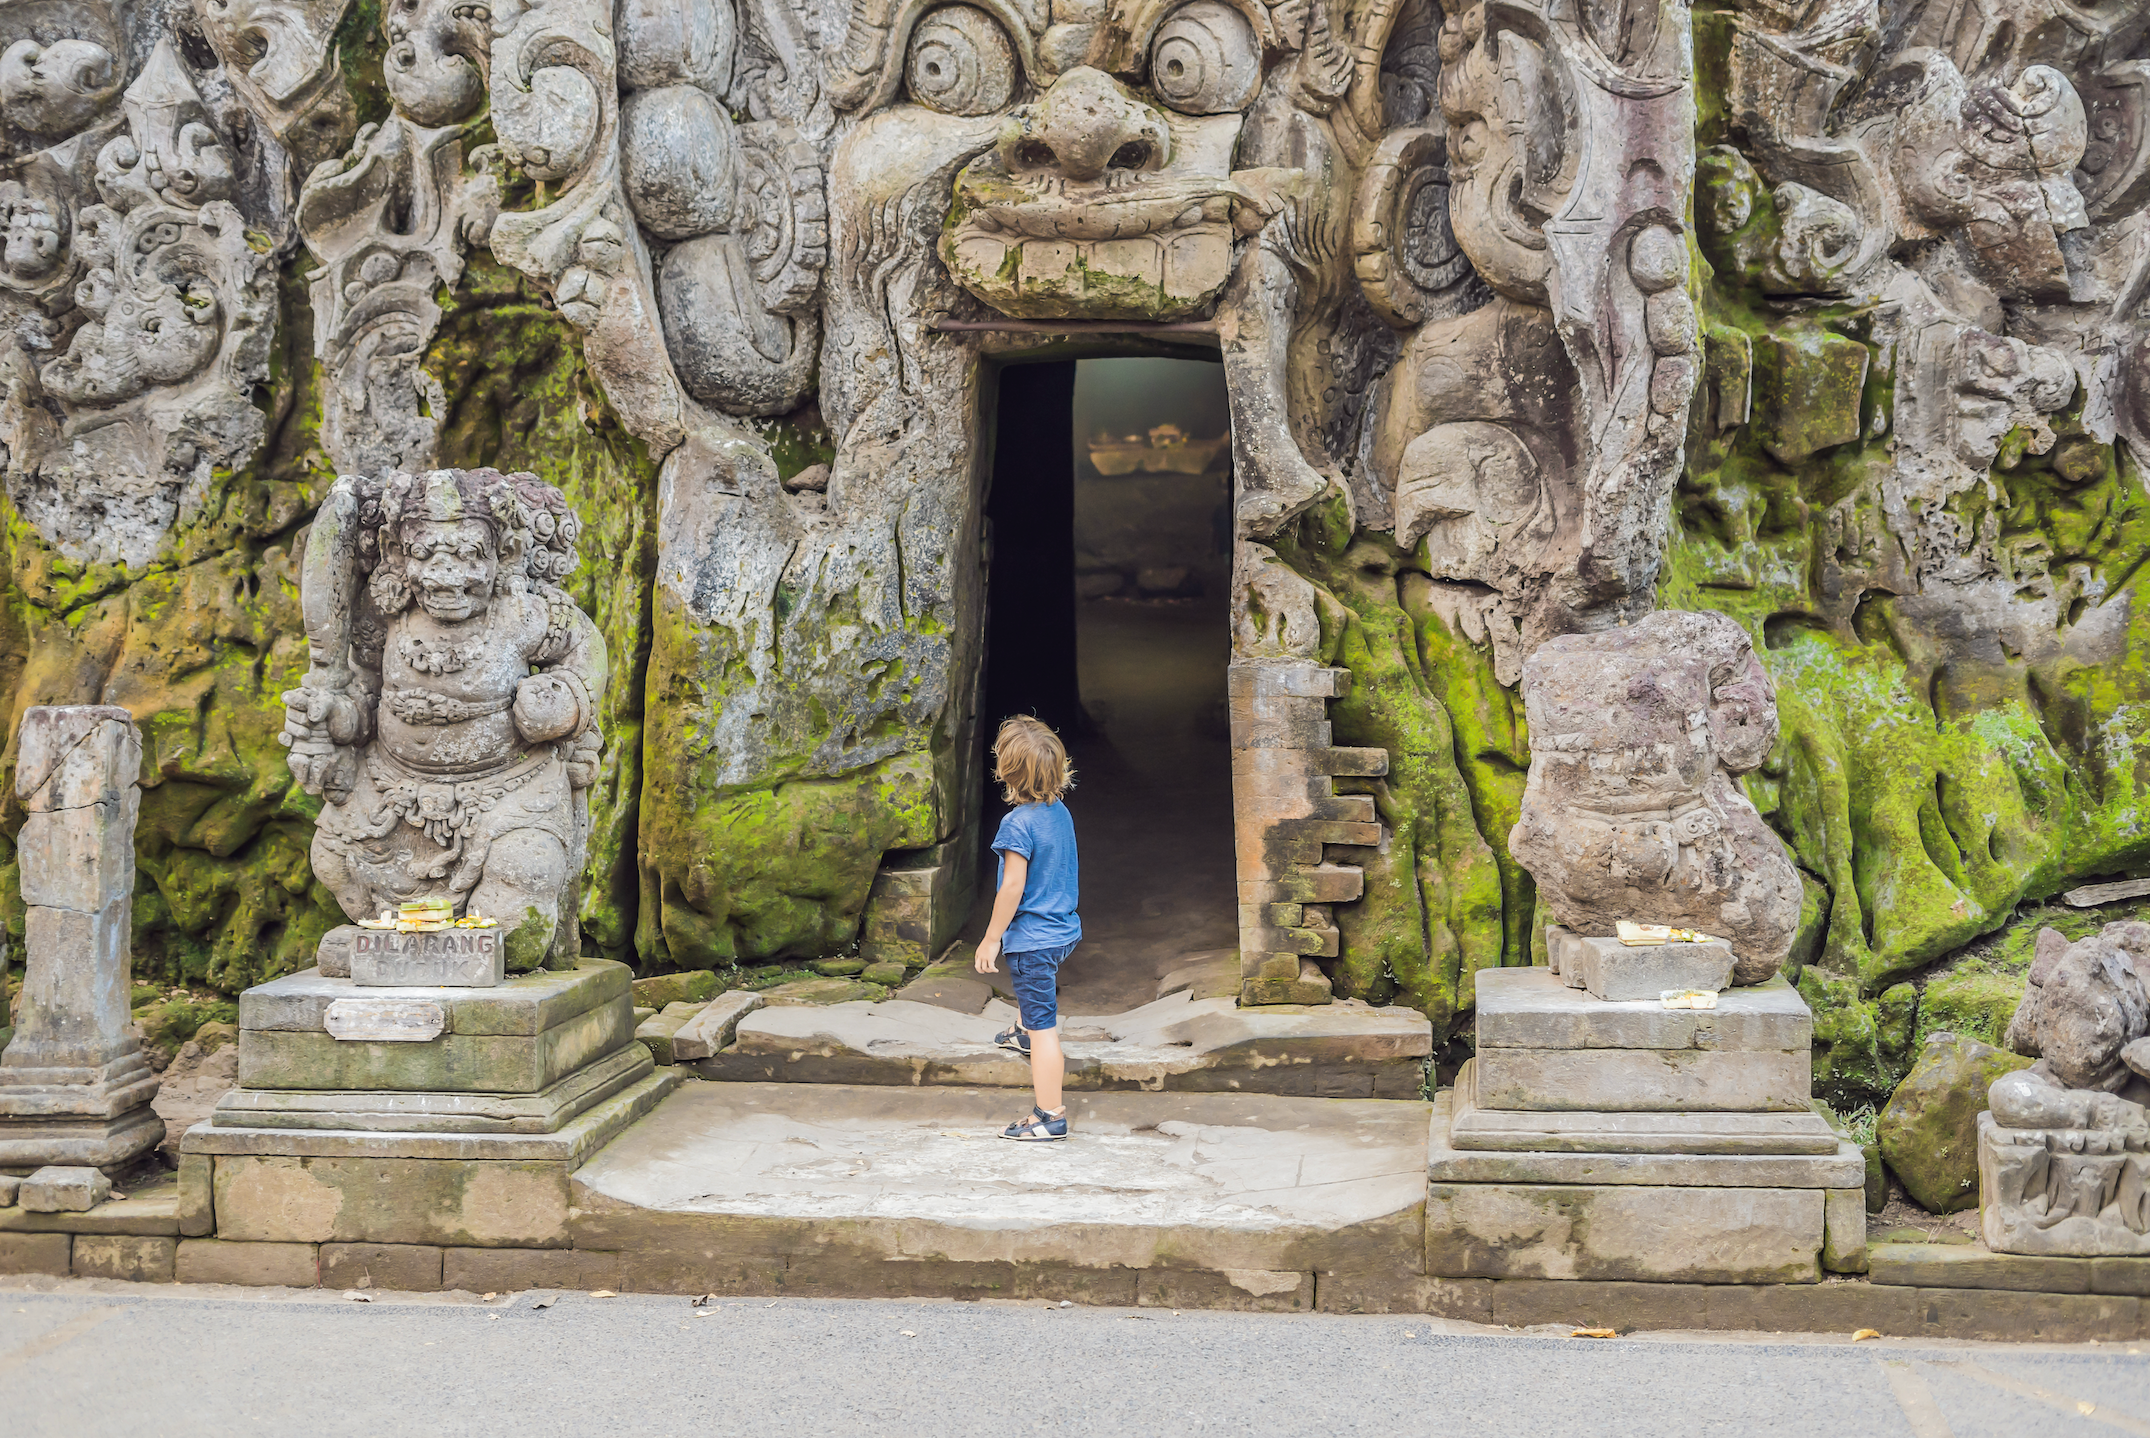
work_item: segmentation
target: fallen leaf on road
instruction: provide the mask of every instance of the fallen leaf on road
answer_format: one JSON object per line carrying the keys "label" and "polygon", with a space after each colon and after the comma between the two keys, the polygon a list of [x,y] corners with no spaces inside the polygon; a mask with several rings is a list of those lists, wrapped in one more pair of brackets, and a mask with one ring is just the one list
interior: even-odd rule
{"label": "fallen leaf on road", "polygon": [[1416,1335],[1415,1332],[1407,1331],[1405,1335],[1407,1339],[1415,1339]]}
{"label": "fallen leaf on road", "polygon": [[481,1301],[488,1302],[494,1301],[498,1296],[497,1292],[488,1292],[482,1295]]}
{"label": "fallen leaf on road", "polygon": [[1618,1336],[1615,1329],[1603,1327],[1577,1328],[1571,1332],[1571,1337],[1586,1338],[1613,1338]]}
{"label": "fallen leaf on road", "polygon": [[595,1290],[590,1292],[589,1296],[593,1298],[608,1298],[617,1296],[615,1291],[605,1289]]}
{"label": "fallen leaf on road", "polygon": [[772,1307],[776,1306],[776,1301],[772,1301],[764,1306],[766,1307]]}
{"label": "fallen leaf on road", "polygon": [[941,1130],[941,1136],[959,1139],[967,1139],[972,1136],[966,1132]]}
{"label": "fallen leaf on road", "polygon": [[2096,1410],[2096,1405],[2087,1401],[2078,1401],[2075,1406],[2079,1414],[2083,1416],[2091,1416]]}
{"label": "fallen leaf on road", "polygon": [[1877,1330],[1872,1328],[1860,1328],[1851,1335],[1854,1342],[1881,1338],[1882,1334]]}
{"label": "fallen leaf on road", "polygon": [[531,1306],[533,1310],[539,1310],[546,1309],[552,1306],[556,1300],[552,1297],[546,1297],[534,1301]]}
{"label": "fallen leaf on road", "polygon": [[487,1315],[489,1321],[499,1321],[502,1315],[496,1312]]}
{"label": "fallen leaf on road", "polygon": [[717,1315],[723,1311],[719,1309],[706,1309],[699,1312],[695,1315],[697,1318]]}
{"label": "fallen leaf on road", "polygon": [[373,1300],[370,1295],[356,1290],[346,1291],[343,1296],[348,1301],[369,1303]]}
{"label": "fallen leaf on road", "polygon": [[716,1301],[716,1296],[712,1293],[693,1298],[690,1302],[690,1306],[697,1309],[706,1307]]}
{"label": "fallen leaf on road", "polygon": [[899,1330],[899,1336],[914,1337],[918,1336],[913,1330]]}

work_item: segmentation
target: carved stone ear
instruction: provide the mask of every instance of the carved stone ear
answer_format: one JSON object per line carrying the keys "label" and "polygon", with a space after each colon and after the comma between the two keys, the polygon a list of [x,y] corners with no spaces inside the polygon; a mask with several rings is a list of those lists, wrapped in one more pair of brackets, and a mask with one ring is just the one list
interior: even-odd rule
{"label": "carved stone ear", "polygon": [[1430,128],[1416,127],[1393,132],[1382,140],[1362,177],[1353,207],[1350,247],[1361,290],[1377,314],[1397,328],[1413,327],[1426,320],[1429,301],[1471,275],[1470,266],[1449,223],[1445,137]]}

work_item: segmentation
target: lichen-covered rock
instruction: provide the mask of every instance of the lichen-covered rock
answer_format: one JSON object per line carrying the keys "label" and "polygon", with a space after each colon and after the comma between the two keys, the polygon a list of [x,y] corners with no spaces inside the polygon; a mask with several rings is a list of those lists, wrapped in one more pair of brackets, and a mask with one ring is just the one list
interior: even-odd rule
{"label": "lichen-covered rock", "polygon": [[2010,1025],[2026,990],[2025,976],[1962,970],[1931,977],[1921,991],[1918,1022],[1920,1038],[1935,1032],[1949,1032],[1997,1047],[2010,1047],[2006,1041]]}
{"label": "lichen-covered rock", "polygon": [[1912,1069],[1880,1114],[1876,1129],[1883,1158],[1915,1202],[1935,1213],[1950,1213],[1973,1207],[1978,1203],[1977,1121],[1988,1108],[1988,1088],[2002,1075],[2028,1067],[2030,1060],[1954,1034],[1936,1033],[1929,1037]]}
{"label": "lichen-covered rock", "polygon": [[661,1010],[676,1002],[698,1003],[708,1000],[723,988],[723,981],[717,974],[707,971],[689,971],[636,980],[632,985],[634,1006]]}
{"label": "lichen-covered rock", "polygon": [[1909,983],[1892,986],[1874,999],[1863,998],[1858,980],[1810,966],[1801,973],[1797,989],[1815,1016],[1812,1055],[1814,1094],[1847,1111],[1862,1105],[1880,1105],[1897,1086],[1909,1067],[1918,1002],[1918,991]]}
{"label": "lichen-covered rock", "polygon": [[1620,920],[1691,928],[1730,940],[1735,956],[1733,982],[1752,985],[1773,975],[1790,951],[1800,920],[1804,890],[1784,844],[1765,824],[1735,779],[1764,761],[1778,735],[1773,689],[1744,630],[1722,615],[1661,610],[1621,629],[1552,638],[1524,661],[1522,684],[1533,751],[1520,819],[1509,838],[1510,851],[1531,872],[1549,914],[1573,933],[1609,938]]}

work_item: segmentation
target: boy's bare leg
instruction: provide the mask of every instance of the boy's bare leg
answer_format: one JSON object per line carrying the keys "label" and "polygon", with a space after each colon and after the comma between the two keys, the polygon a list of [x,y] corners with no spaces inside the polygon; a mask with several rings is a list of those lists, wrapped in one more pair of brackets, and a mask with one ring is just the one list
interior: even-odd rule
{"label": "boy's bare leg", "polygon": [[1028,1030],[1030,1041],[1030,1059],[1036,1106],[1050,1114],[1058,1110],[1063,1103],[1064,1061],[1058,1026],[1047,1030]]}

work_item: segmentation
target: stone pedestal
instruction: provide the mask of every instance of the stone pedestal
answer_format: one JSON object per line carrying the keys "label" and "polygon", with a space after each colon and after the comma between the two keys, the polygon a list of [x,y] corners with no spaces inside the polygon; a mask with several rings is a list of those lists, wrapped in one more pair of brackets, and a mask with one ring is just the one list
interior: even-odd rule
{"label": "stone pedestal", "polygon": [[0,1170],[22,1173],[50,1165],[117,1168],[161,1141],[164,1126],[149,1106],[159,1086],[131,1029],[129,933],[134,874],[133,834],[139,807],[140,739],[126,710],[110,706],[33,707],[24,714],[15,787],[30,813],[17,839],[27,947],[21,1020],[0,1059]]}
{"label": "stone pedestal", "polygon": [[2008,1128],[1987,1111],[1977,1116],[1981,1233],[1987,1247],[1996,1253],[2090,1257],[2150,1255],[2150,1158],[2140,1131]]}
{"label": "stone pedestal", "polygon": [[1585,989],[1597,998],[1609,1001],[1659,1000],[1672,991],[1722,991],[1730,985],[1736,960],[1730,944],[1722,939],[1630,947],[1616,938],[1584,937],[1557,925],[1548,925],[1546,939],[1550,967],[1568,987]]}
{"label": "stone pedestal", "polygon": [[240,1001],[239,1086],[182,1139],[182,1153],[211,1166],[218,1237],[256,1242],[444,1243],[471,1246],[549,1247],[564,1244],[568,1174],[650,1108],[680,1080],[676,1072],[656,1072],[648,1050],[633,1039],[631,972],[620,963],[585,959],[576,969],[511,975],[493,987],[383,987],[307,971],[249,989]]}
{"label": "stone pedestal", "polygon": [[1854,1271],[1864,1264],[1864,1161],[1856,1146],[1840,1141],[1809,1103],[1811,1013],[1783,979],[1723,993],[1714,1010],[1668,1009],[1658,1000],[1604,1001],[1543,968],[1483,970],[1477,977],[1477,1052],[1436,1108],[1429,1170],[1429,1271],[1443,1277],[1550,1278],[1738,1283],[1815,1281],[1823,1268]]}

